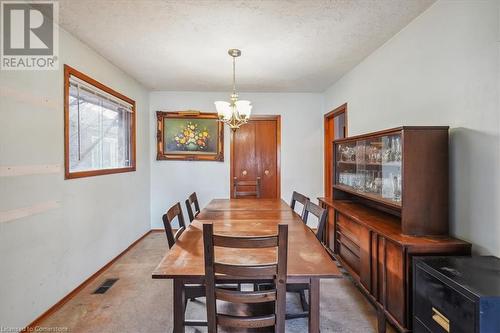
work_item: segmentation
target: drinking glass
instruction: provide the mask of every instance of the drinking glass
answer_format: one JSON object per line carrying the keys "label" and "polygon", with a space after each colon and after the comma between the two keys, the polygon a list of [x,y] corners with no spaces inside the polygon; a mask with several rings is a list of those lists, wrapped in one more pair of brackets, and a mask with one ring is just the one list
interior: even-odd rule
{"label": "drinking glass", "polygon": [[382,197],[388,199],[393,199],[394,195],[394,186],[392,178],[393,177],[392,173],[388,176],[390,177],[384,177],[382,180]]}
{"label": "drinking glass", "polygon": [[392,176],[393,184],[393,200],[397,201],[401,201],[401,176],[400,174],[396,174]]}
{"label": "drinking glass", "polygon": [[402,152],[401,145],[401,138],[398,136],[394,138],[394,143],[395,145],[394,149],[395,151],[394,156],[394,160],[397,161],[401,161],[401,156]]}

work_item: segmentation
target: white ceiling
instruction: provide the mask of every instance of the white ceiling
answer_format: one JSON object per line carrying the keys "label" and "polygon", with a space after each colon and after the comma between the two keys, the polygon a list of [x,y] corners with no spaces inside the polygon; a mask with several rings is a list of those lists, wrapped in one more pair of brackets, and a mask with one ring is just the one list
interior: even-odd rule
{"label": "white ceiling", "polygon": [[400,30],[436,0],[247,0],[243,1],[221,0],[177,0],[173,1],[147,0],[60,0],[60,22],[63,27],[150,89],[157,90],[230,91],[231,85],[231,59],[227,54],[228,48],[240,48],[243,56],[237,59],[237,90],[242,91],[275,92],[322,92]]}

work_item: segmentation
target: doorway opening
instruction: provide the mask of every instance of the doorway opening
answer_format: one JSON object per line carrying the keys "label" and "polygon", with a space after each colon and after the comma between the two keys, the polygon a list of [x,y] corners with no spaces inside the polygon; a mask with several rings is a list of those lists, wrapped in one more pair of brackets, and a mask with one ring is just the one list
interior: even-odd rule
{"label": "doorway opening", "polygon": [[347,137],[347,103],[342,105],[324,115],[324,189],[324,197],[332,197],[332,183],[334,175],[333,154],[333,140],[339,139]]}

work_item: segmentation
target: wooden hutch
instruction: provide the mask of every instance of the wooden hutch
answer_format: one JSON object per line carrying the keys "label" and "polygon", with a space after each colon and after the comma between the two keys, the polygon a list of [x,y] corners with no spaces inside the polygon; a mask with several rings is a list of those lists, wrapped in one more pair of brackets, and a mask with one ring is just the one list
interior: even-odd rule
{"label": "wooden hutch", "polygon": [[327,230],[325,242],[329,249],[357,283],[360,288],[377,307],[379,332],[384,332],[387,319],[401,332],[411,331],[412,319],[412,257],[423,255],[470,255],[470,244],[448,236],[448,127],[406,127],[401,127],[343,139],[335,140],[333,146],[334,172],[332,182],[332,198],[319,198],[321,205],[329,210]]}

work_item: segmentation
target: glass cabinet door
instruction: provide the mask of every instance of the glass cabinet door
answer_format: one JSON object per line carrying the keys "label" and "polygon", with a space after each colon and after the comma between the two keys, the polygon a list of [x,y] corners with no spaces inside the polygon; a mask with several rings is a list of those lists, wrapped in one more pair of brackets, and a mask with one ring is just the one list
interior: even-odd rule
{"label": "glass cabinet door", "polygon": [[334,179],[335,188],[348,191],[362,194],[366,196],[400,206],[401,196],[401,170],[402,148],[401,136],[398,132],[397,134],[383,136],[362,140],[339,143],[335,145],[335,181]]}

